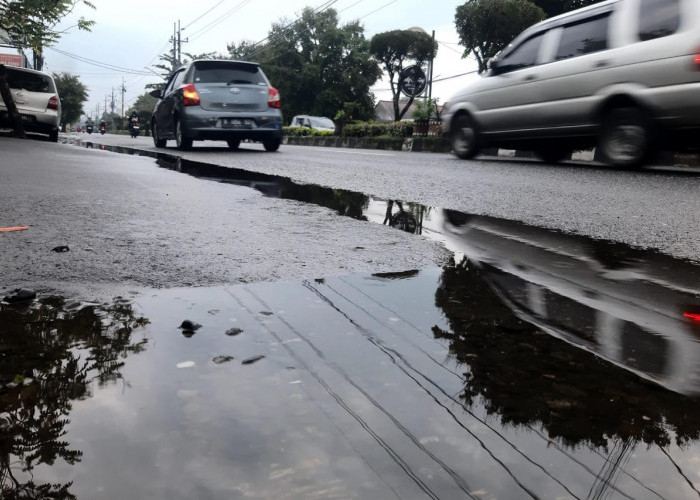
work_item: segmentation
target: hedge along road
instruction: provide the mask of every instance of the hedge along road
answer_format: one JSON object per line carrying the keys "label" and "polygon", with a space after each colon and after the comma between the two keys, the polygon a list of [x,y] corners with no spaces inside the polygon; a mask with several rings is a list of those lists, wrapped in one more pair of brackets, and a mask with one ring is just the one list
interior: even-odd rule
{"label": "hedge along road", "polygon": [[[239,151],[231,152],[220,142],[199,142],[191,152],[180,152],[170,140],[167,149],[156,150],[202,162],[289,177],[296,181],[359,192],[387,199],[398,199],[470,213],[521,221],[528,224],[619,242],[642,248],[654,248],[675,257],[696,260],[700,254],[700,237],[695,230],[700,210],[700,172],[696,169],[649,169],[638,171],[625,171],[583,162],[554,166],[535,161],[518,161],[492,158],[462,161],[449,154],[424,153],[297,146],[283,146],[277,154],[262,154],[262,146],[244,143]],[[80,134],[76,139],[156,151],[150,137],[133,138],[108,134],[97,137]]]}

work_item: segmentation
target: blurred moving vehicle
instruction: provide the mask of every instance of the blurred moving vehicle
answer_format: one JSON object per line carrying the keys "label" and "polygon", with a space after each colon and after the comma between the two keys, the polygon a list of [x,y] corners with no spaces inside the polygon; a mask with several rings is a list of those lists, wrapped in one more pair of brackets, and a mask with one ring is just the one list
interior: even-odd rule
{"label": "blurred moving vehicle", "polygon": [[132,138],[134,138],[138,136],[140,132],[140,125],[138,115],[134,111],[129,119],[129,131]]}
{"label": "blurred moving vehicle", "polygon": [[296,115],[291,122],[291,126],[298,127],[306,127],[318,130],[335,131],[335,124],[330,118],[304,115]]}
{"label": "blurred moving vehicle", "polygon": [[[61,104],[55,84],[51,75],[38,71],[22,68],[8,66],[6,69],[10,88],[15,103],[20,114],[25,131],[35,133],[46,134],[52,142],[57,142],[61,113]],[[10,120],[6,106],[0,95],[0,125],[9,126]]]}
{"label": "blurred moving vehicle", "polygon": [[499,297],[520,319],[536,326],[544,332],[671,390],[685,394],[700,395],[700,266],[660,254],[530,226],[513,221],[443,210],[443,232],[450,247],[461,253],[482,270],[482,275]]}
{"label": "blurred moving vehicle", "polygon": [[153,140],[156,147],[165,147],[168,139],[175,139],[178,149],[190,149],[194,140],[225,140],[232,151],[239,148],[241,140],[261,141],[266,150],[272,152],[278,149],[282,140],[282,119],[280,93],[272,86],[257,63],[221,60],[195,60],[178,69],[169,79],[164,89],[152,91],[151,95],[159,99],[154,111],[152,121]]}
{"label": "blurred moving vehicle", "polygon": [[643,165],[661,148],[679,150],[698,147],[700,128],[700,3],[696,0],[608,0],[537,23],[526,30],[490,62],[490,68],[483,78],[462,89],[450,101],[444,116],[446,131],[450,136],[454,153],[462,159],[473,158],[484,146],[533,149],[545,161],[558,162],[575,150],[596,146],[600,157],[607,163],[621,167],[637,167]]}

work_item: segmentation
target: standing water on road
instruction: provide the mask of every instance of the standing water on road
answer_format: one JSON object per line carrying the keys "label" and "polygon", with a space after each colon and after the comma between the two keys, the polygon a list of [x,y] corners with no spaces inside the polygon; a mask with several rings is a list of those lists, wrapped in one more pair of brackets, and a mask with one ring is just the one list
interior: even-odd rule
{"label": "standing water on road", "polygon": [[518,224],[446,212],[446,233],[467,257],[444,267],[386,274],[361,274],[287,282],[137,292],[109,303],[82,303],[44,294],[29,304],[0,305],[0,486],[3,498],[300,498],[499,498],[697,498],[700,487],[700,413],[693,411],[700,382],[697,267],[688,263],[551,232],[532,233],[526,241]]}

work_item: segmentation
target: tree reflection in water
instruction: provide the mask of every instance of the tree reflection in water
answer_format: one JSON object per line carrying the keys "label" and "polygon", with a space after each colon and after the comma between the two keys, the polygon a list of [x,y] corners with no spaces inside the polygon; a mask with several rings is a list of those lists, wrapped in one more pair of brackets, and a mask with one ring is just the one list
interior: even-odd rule
{"label": "tree reflection in water", "polygon": [[639,443],[667,448],[673,441],[681,447],[700,438],[700,415],[693,410],[693,398],[666,390],[610,363],[604,362],[591,353],[550,336],[531,324],[519,319],[501,300],[485,280],[481,269],[465,258],[462,262],[445,267],[436,296],[436,305],[442,309],[450,325],[450,332],[434,326],[434,337],[449,340],[451,354],[468,367],[462,399],[468,407],[478,401],[484,404],[489,415],[498,415],[503,425],[521,426],[544,429],[551,439],[571,447],[586,445],[598,447],[607,452],[610,445],[624,443],[627,447]]}
{"label": "tree reflection in water", "polygon": [[120,380],[125,357],[146,349],[146,340],[132,342],[131,333],[149,322],[146,318],[136,316],[129,301],[118,296],[112,303],[98,306],[70,303],[59,297],[49,297],[24,308],[0,306],[0,497],[4,499],[75,498],[69,491],[71,484],[38,484],[34,482],[33,469],[40,464],[53,465],[59,458],[71,465],[81,461],[82,452],[71,448],[65,439],[73,400],[90,398],[92,383],[102,386]]}

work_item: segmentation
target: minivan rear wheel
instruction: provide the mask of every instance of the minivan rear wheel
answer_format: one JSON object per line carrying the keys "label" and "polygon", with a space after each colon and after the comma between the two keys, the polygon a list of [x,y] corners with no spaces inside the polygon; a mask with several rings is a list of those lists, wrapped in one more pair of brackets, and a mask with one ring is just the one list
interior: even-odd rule
{"label": "minivan rear wheel", "polygon": [[181,121],[176,119],[176,126],[175,124],[176,134],[176,142],[178,149],[183,150],[187,150],[191,149],[193,141],[191,138],[186,137],[182,128]]}
{"label": "minivan rear wheel", "polygon": [[599,140],[600,153],[605,162],[618,167],[629,168],[640,167],[648,160],[653,149],[651,123],[647,113],[638,108],[629,107],[627,108],[615,108],[608,112],[604,119]]}
{"label": "minivan rear wheel", "polygon": [[451,136],[451,144],[454,154],[461,159],[470,159],[476,156],[479,152],[478,133],[476,126],[473,120],[469,115],[463,114],[455,119]]}

